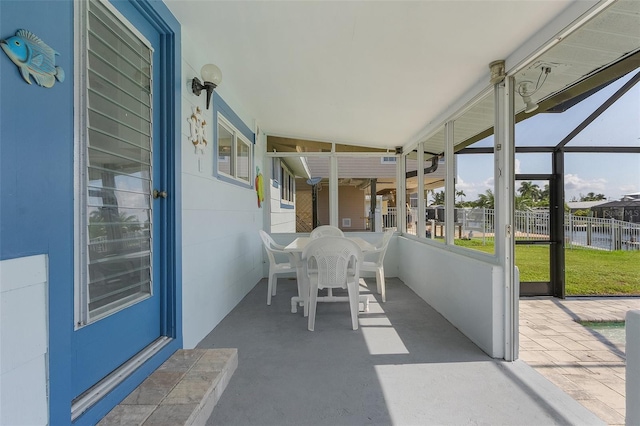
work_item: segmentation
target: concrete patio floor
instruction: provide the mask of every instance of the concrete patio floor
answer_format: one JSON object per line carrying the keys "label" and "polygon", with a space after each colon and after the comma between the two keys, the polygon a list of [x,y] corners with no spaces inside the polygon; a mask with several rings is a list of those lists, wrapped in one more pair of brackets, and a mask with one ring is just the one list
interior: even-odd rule
{"label": "concrete patio floor", "polygon": [[315,331],[309,332],[301,311],[290,313],[290,299],[296,291],[295,280],[281,279],[271,306],[266,305],[266,280],[262,280],[216,328],[199,344],[198,348],[238,348],[238,367],[207,423],[211,425],[382,425],[483,424],[497,425],[600,424],[604,422],[523,361],[505,362],[489,357],[398,279],[387,279],[387,302],[383,304],[368,289],[375,289],[375,279],[367,279],[363,293],[370,293],[370,312],[360,314],[360,329],[351,331],[348,303],[322,303],[318,308]]}
{"label": "concrete patio floor", "polygon": [[524,298],[520,300],[520,358],[542,374],[603,420],[610,425],[625,425],[625,345],[593,330],[587,328],[576,321],[624,321],[627,310],[640,310],[640,298],[613,297],[599,298],[569,298],[564,300],[553,298]]}

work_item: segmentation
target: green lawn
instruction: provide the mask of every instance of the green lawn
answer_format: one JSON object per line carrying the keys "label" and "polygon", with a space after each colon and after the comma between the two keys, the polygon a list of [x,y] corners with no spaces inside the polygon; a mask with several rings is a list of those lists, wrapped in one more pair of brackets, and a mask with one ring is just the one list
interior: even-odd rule
{"label": "green lawn", "polygon": [[[586,249],[565,249],[566,275],[566,295],[640,295],[640,251],[616,251],[612,252]],[[549,249],[545,246],[536,246],[516,245],[515,262],[519,268],[522,281],[549,281]],[[481,240],[455,240],[456,245],[468,247],[486,252],[493,253],[494,249],[493,245],[487,245],[483,246]]]}

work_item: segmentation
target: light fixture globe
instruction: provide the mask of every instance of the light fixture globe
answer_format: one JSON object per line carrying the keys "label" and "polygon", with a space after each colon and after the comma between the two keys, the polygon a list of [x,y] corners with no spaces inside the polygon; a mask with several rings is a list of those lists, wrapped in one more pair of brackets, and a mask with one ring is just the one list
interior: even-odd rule
{"label": "light fixture globe", "polygon": [[207,95],[206,104],[206,108],[209,109],[209,107],[213,91],[220,83],[222,79],[222,74],[219,68],[213,64],[206,64],[201,69],[202,83],[196,76],[192,80],[192,92],[197,96],[199,96],[202,90],[206,90]]}
{"label": "light fixture globe", "polygon": [[216,65],[212,64],[205,64],[201,69],[201,77],[205,83],[211,83],[216,87],[219,85],[222,79],[222,74],[220,69]]}

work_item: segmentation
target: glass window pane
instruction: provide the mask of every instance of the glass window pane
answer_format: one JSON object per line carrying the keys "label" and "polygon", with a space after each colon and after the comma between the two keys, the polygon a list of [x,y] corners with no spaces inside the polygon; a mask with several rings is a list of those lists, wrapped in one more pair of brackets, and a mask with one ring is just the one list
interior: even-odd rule
{"label": "glass window pane", "polygon": [[549,182],[546,180],[531,180],[527,181],[519,180],[515,180],[515,186],[516,190],[514,202],[516,212],[521,211],[526,211],[535,210],[548,212],[549,202]]}
{"label": "glass window pane", "polygon": [[[88,71],[91,89],[98,92],[114,91],[115,88],[119,92],[126,94],[135,99],[142,105],[150,107],[150,79],[143,76],[144,75],[125,76],[117,69],[113,67],[102,59],[93,55],[89,54],[90,62],[90,67]],[[127,96],[118,98],[120,100],[127,99]]]}
{"label": "glass window pane", "polygon": [[[382,162],[380,157],[359,156],[338,157],[338,227],[344,232],[370,231],[375,232],[381,232],[387,227],[395,226],[395,220],[396,162]],[[392,217],[389,216],[390,209]]]}
{"label": "glass window pane", "polygon": [[[640,168],[640,153],[627,153],[623,154],[611,153],[564,153],[565,173],[564,180],[565,202],[569,203],[580,202],[610,202],[627,200],[631,203],[638,203],[637,199],[640,195],[640,176],[638,172]],[[592,204],[576,205],[585,210],[584,214],[596,207]],[[626,220],[636,222],[640,220]],[[571,209],[573,204],[568,204]]]}
{"label": "glass window pane", "polygon": [[89,320],[94,320],[151,294],[152,203],[151,198],[152,135],[151,94],[151,51],[144,42],[112,16],[100,3],[91,1],[89,8],[89,52],[87,56],[89,72],[87,100],[88,110],[88,131],[85,186],[87,193],[85,237],[88,243],[87,266],[87,299]]}
{"label": "glass window pane", "polygon": [[548,174],[552,173],[552,157],[551,153],[515,153],[515,174]]}
{"label": "glass window pane", "polygon": [[270,180],[271,232],[280,233],[311,232],[316,225],[329,224],[329,179],[330,161],[329,157],[285,157],[275,158],[280,170],[280,181],[272,179]]}
{"label": "glass window pane", "polygon": [[246,142],[241,139],[242,138],[237,138],[237,158],[236,162],[237,168],[237,175],[236,177],[249,183],[251,174],[251,159],[250,152],[251,154],[250,145]]}
{"label": "glass window pane", "polygon": [[[446,163],[444,155],[445,133],[444,127],[419,145],[424,152],[424,163],[422,164],[424,193],[419,195],[422,197],[425,208],[424,214],[425,220],[425,228],[423,233],[421,230],[420,237],[429,239],[439,242],[444,242],[444,215],[446,168]],[[414,220],[414,227],[417,222],[417,216]],[[417,215],[417,211],[411,215]]]}
{"label": "glass window pane", "polygon": [[218,155],[217,160],[218,168],[218,172],[233,176],[234,172],[233,158],[233,154],[232,150],[233,146],[233,132],[225,127],[220,121],[218,124]]}
{"label": "glass window pane", "polygon": [[[485,252],[494,253],[495,219],[494,187],[493,183],[494,167],[494,154],[456,154],[456,166],[457,175],[455,187],[456,193],[456,224],[457,222],[455,244]],[[493,136],[488,138],[493,144]],[[477,143],[485,143],[484,139]]]}
{"label": "glass window pane", "polygon": [[[610,147],[640,147],[640,84],[637,84],[617,100],[565,146],[569,147],[587,146]],[[590,113],[597,108],[633,77],[640,69],[636,69],[625,76],[607,86],[597,93],[587,98],[572,108],[579,109],[583,108]],[[562,114],[568,114],[571,109]]]}
{"label": "glass window pane", "polygon": [[444,242],[443,236],[444,210],[444,184],[446,177],[446,164],[444,158],[444,129],[442,129],[422,144],[422,148],[424,151],[423,177],[424,181],[424,192],[422,196],[425,208],[425,226],[424,237],[435,241]]}
{"label": "glass window pane", "polygon": [[[459,246],[490,253],[494,253],[495,248],[494,243],[494,207],[494,166],[495,162],[493,153],[476,153],[474,149],[494,146],[493,122],[494,118],[494,94],[491,92],[454,121],[454,138],[456,142],[455,153],[456,169],[455,192],[455,228],[454,243]],[[463,147],[469,150],[460,151]]]}

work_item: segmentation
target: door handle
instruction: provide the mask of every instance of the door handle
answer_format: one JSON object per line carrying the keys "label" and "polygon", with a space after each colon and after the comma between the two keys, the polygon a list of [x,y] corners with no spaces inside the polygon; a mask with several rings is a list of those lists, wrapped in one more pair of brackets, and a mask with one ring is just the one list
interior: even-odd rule
{"label": "door handle", "polygon": [[154,189],[153,192],[153,198],[156,199],[161,198],[166,199],[168,194],[167,193],[166,191],[159,191],[156,189]]}

